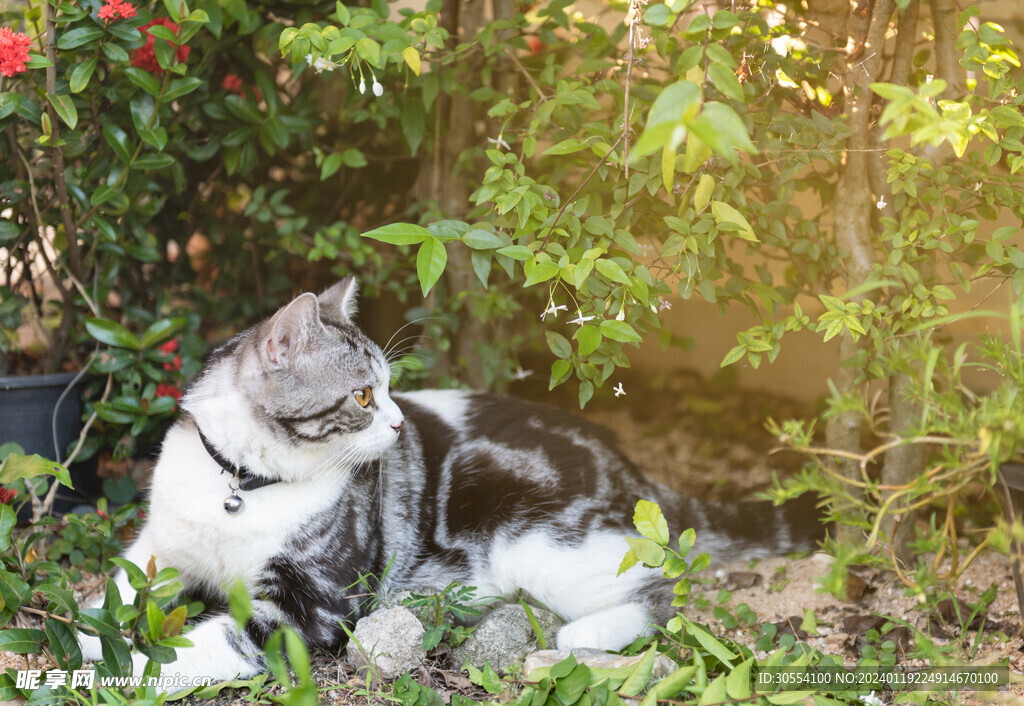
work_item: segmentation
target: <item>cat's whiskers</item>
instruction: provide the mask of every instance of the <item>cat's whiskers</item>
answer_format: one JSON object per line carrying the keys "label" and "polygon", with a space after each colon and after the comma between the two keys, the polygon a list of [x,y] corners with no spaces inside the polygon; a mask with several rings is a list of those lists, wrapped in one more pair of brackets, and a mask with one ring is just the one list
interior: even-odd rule
{"label": "cat's whiskers", "polygon": [[[444,317],[432,316],[420,317],[412,320],[401,326],[394,332],[385,345],[382,350],[385,357],[388,358],[390,348],[396,336],[400,334],[405,328],[425,321],[434,320],[443,320]],[[420,334],[414,338],[422,337],[426,334]],[[399,342],[396,346],[401,344]],[[403,340],[408,340],[408,338]]]}

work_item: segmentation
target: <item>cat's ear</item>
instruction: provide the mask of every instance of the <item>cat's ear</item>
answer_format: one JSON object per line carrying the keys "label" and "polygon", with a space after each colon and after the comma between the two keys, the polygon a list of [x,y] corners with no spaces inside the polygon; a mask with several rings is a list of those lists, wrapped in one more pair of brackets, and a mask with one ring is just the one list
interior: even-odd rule
{"label": "cat's ear", "polygon": [[306,347],[315,327],[320,326],[318,299],[311,293],[304,293],[277,312],[270,320],[265,330],[269,332],[261,342],[261,352],[273,367],[285,367],[299,353]]}
{"label": "cat's ear", "polygon": [[358,292],[357,282],[353,275],[349,275],[319,295],[318,299],[320,306],[321,312],[327,319],[341,323],[352,323],[357,309],[356,301]]}

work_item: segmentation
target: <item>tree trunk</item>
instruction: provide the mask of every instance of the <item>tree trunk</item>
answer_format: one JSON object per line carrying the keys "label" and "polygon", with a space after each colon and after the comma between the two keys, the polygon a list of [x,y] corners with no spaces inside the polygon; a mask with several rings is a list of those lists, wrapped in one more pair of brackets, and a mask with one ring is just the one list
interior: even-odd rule
{"label": "tree trunk", "polygon": [[[945,97],[960,100],[966,91],[966,73],[957,60],[958,53],[955,47],[958,31],[957,22],[959,12],[951,0],[934,0],[932,7],[937,75],[947,82]],[[919,374],[918,365],[912,371],[893,374],[889,382],[890,416],[889,429],[892,433],[904,435],[918,423],[923,413],[922,406],[911,398],[913,382],[911,374]],[[881,478],[882,484],[888,486],[902,486],[912,483],[925,469],[929,448],[918,444],[908,444],[886,452]],[[900,85],[906,85],[909,75],[917,24],[918,0],[914,0],[901,15],[896,53],[891,81]],[[903,562],[911,558],[909,543],[914,537],[915,513],[910,511],[899,516],[891,515],[883,519],[881,526],[883,533],[890,538],[895,557]],[[938,148],[929,148],[923,155],[938,169],[948,162],[955,154],[946,142]],[[929,253],[929,261],[917,268],[926,281],[934,277],[935,270],[934,257]],[[895,503],[893,509],[899,509],[903,503]],[[894,491],[890,491],[882,496],[884,500]]]}
{"label": "tree trunk", "polygon": [[[870,123],[872,99],[869,84],[876,79],[881,63],[881,55],[885,34],[894,5],[892,0],[853,0],[847,19],[847,52],[842,70],[843,89],[847,114],[852,131],[836,188],[835,215],[835,240],[845,257],[847,290],[855,289],[866,283],[877,261],[872,234],[871,219],[872,198],[869,169]],[[826,424],[826,443],[830,448],[851,453],[861,453],[861,417],[857,411],[836,415]],[[862,345],[845,332],[840,341],[840,359],[842,363],[835,380],[836,389],[841,395],[855,394],[863,371],[852,364],[861,352]],[[858,462],[844,459],[837,461],[837,471],[847,478],[856,479],[860,473]],[[835,536],[841,541],[856,540],[851,527],[838,525]],[[851,298],[855,303],[864,299],[864,293]]]}

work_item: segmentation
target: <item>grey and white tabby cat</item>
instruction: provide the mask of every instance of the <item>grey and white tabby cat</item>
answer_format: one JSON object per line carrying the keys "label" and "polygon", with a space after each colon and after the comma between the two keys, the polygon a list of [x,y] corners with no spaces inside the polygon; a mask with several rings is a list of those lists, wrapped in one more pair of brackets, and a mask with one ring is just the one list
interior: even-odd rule
{"label": "grey and white tabby cat", "polygon": [[[457,391],[389,392],[391,372],[383,352],[353,324],[356,285],[351,276],[318,296],[307,293],[216,350],[183,399],[184,415],[167,434],[153,480],[149,520],[125,556],[138,566],[176,567],[189,593],[223,603],[225,587],[241,577],[254,599],[254,616],[242,631],[228,614],[207,618],[187,634],[195,647],[177,649],[177,662],[164,666],[164,675],[228,677],[253,675],[264,668],[259,648],[281,622],[292,626],[312,646],[334,648],[345,639],[342,623],[350,625],[365,612],[360,576],[382,576],[393,561],[380,590],[458,582],[478,587],[478,596],[500,596],[520,587],[570,622],[558,633],[558,647],[620,649],[670,615],[671,584],[657,571],[638,566],[617,577],[638,498],[659,502],[674,531],[695,527],[700,549],[716,555],[784,552],[813,545],[810,536],[788,533],[786,520],[765,504],[723,506],[683,497],[646,480],[609,441],[609,432],[558,410],[511,399]],[[82,638],[86,658],[100,658],[97,640]],[[116,579],[125,602],[134,594],[123,573]],[[136,673],[146,660],[137,654]]]}

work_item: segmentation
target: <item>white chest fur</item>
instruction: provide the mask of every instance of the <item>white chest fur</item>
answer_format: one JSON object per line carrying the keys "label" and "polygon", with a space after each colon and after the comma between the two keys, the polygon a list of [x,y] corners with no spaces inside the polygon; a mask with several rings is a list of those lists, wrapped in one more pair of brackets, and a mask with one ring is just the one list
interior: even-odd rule
{"label": "white chest fur", "polygon": [[284,550],[288,541],[312,516],[337,502],[347,482],[347,469],[327,469],[310,480],[275,483],[252,491],[238,491],[245,504],[238,514],[226,513],[223,501],[231,494],[229,477],[207,453],[191,425],[177,425],[168,435],[153,479],[150,513],[145,532],[162,564],[178,568],[187,583],[196,582],[214,589],[222,588],[240,576],[250,587],[255,585],[261,569],[270,559]]}

